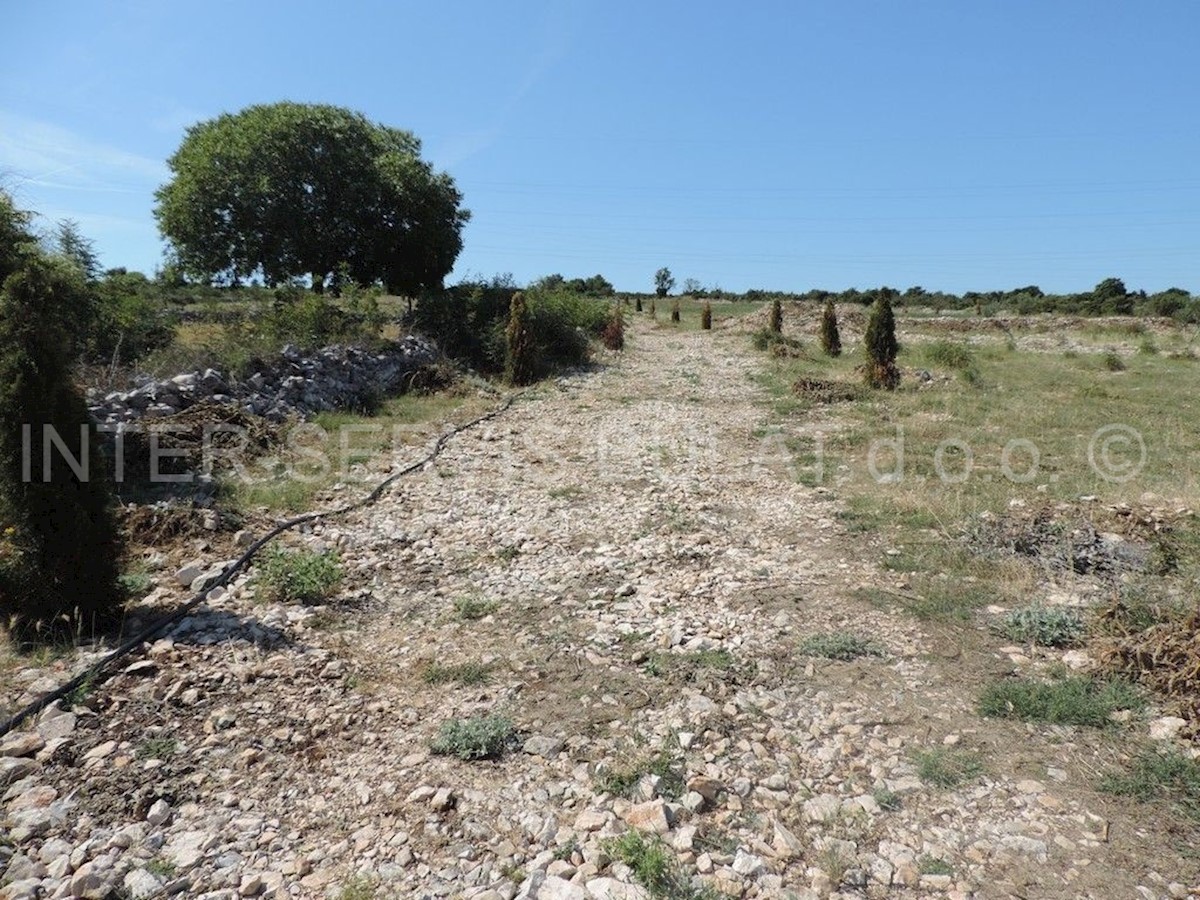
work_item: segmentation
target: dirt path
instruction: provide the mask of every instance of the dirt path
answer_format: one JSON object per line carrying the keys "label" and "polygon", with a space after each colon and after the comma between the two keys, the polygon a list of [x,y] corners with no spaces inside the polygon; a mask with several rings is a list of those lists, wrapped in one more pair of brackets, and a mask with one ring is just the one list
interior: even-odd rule
{"label": "dirt path", "polygon": [[[836,493],[796,482],[771,405],[750,375],[759,364],[740,332],[682,332],[640,321],[625,353],[596,370],[535,388],[497,422],[454,440],[436,463],[359,517],[304,535],[303,542],[339,548],[358,609],[299,610],[254,603],[248,587],[236,589],[151,652],[152,663],[105,686],[98,716],[78,715],[37,769],[9,778],[9,806],[45,812],[11,842],[9,880],[42,890],[92,874],[141,897],[155,885],[195,896],[642,897],[628,866],[607,864],[606,844],[630,825],[661,836],[684,872],[734,896],[759,897],[1136,897],[1186,896],[1197,866],[1177,854],[1168,828],[1093,791],[1096,775],[1112,753],[1111,738],[1065,729],[1039,731],[981,720],[972,711],[979,682],[1012,668],[981,639],[958,631],[923,630],[906,615],[856,600],[855,589],[891,583],[874,565],[882,546],[840,527]],[[442,723],[479,714],[509,717],[523,745],[498,761],[465,762],[428,752]],[[869,638],[878,654],[844,662],[804,656],[801,641],[831,631]],[[921,753],[927,763],[964,767],[961,784],[941,787],[919,776]],[[175,742],[170,753],[145,750],[147,739]]]}

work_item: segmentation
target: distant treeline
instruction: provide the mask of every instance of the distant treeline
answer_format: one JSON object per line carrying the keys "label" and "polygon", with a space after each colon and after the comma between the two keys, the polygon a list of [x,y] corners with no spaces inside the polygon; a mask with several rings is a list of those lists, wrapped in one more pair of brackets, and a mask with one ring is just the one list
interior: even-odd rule
{"label": "distant treeline", "polygon": [[968,292],[961,295],[937,291],[928,291],[918,285],[902,291],[886,286],[862,290],[851,288],[840,292],[814,289],[801,293],[752,289],[742,293],[726,291],[719,288],[692,290],[689,294],[699,299],[739,301],[800,301],[871,304],[879,297],[886,296],[894,306],[922,307],[937,312],[970,309],[989,315],[1003,310],[1025,315],[1049,312],[1083,316],[1120,315],[1173,317],[1188,322],[1200,322],[1200,299],[1181,288],[1171,288],[1154,294],[1129,290],[1120,278],[1106,278],[1090,291],[1070,294],[1047,294],[1034,284],[1006,291]]}

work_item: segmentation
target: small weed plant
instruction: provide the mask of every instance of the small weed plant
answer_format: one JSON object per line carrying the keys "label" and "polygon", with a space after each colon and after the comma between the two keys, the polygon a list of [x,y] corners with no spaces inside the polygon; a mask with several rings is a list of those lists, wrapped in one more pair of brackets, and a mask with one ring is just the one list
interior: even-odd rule
{"label": "small weed plant", "polygon": [[1126,771],[1110,773],[1101,780],[1100,789],[1105,792],[1146,802],[1162,801],[1169,804],[1189,819],[1200,823],[1200,760],[1192,759],[1174,750],[1164,751],[1150,750],[1137,757]]}
{"label": "small weed plant", "polygon": [[996,624],[996,631],[1010,640],[1048,647],[1068,647],[1077,644],[1083,635],[1085,628],[1082,616],[1075,610],[1066,608],[1033,605],[1011,611]]}
{"label": "small weed plant", "polygon": [[955,788],[979,778],[984,773],[984,766],[977,752],[943,747],[938,747],[928,750],[918,751],[913,755],[918,775],[922,781],[941,788]]}
{"label": "small weed plant", "polygon": [[802,641],[798,648],[799,652],[804,655],[842,661],[848,661],[867,656],[879,656],[883,653],[871,642],[853,633],[842,631],[815,634]]}
{"label": "small weed plant", "polygon": [[503,716],[493,715],[485,715],[468,718],[453,719],[443,723],[430,746],[434,754],[453,756],[464,761],[473,761],[499,758],[515,746],[517,737],[515,728],[511,720]]}
{"label": "small weed plant", "polygon": [[979,701],[979,711],[982,716],[1052,724],[1103,727],[1113,724],[1112,713],[1124,710],[1139,711],[1146,705],[1142,694],[1129,682],[1116,678],[1104,680],[1081,676],[1070,676],[1046,682],[1023,679],[1012,679],[996,682],[986,688]]}
{"label": "small weed plant", "polygon": [[271,549],[259,565],[259,570],[255,581],[257,596],[264,601],[317,603],[331,596],[343,580],[343,571],[338,555],[334,551],[288,550],[276,547]]}

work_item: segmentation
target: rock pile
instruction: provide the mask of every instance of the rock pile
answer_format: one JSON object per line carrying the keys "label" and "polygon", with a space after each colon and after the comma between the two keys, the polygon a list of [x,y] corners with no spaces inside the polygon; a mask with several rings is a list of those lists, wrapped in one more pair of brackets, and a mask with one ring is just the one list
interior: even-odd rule
{"label": "rock pile", "polygon": [[395,391],[414,372],[438,358],[437,348],[425,339],[409,335],[379,351],[331,345],[307,356],[291,345],[285,346],[276,360],[266,364],[241,381],[211,368],[184,373],[161,381],[142,376],[133,390],[107,393],[89,391],[89,411],[95,422],[108,425],[127,425],[145,418],[160,418],[174,415],[200,402],[236,403],[245,411],[279,423],[292,416],[304,418],[316,412],[352,406],[370,396],[384,396]]}

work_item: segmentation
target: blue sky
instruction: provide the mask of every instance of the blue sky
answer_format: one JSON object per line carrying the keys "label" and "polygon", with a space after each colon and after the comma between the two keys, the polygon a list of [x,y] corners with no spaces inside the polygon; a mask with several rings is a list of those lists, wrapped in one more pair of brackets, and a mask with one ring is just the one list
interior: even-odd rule
{"label": "blue sky", "polygon": [[248,105],[285,99],[339,104],[420,136],[426,157],[455,176],[473,216],[453,278],[509,272],[522,282],[556,271],[570,277],[602,273],[623,290],[651,290],[655,268],[730,290],[921,286],[959,292],[1037,284],[1047,291],[1083,291],[1110,275],[1152,292],[1176,285],[1200,293],[1200,80],[1195,61],[1200,5],[1189,0],[1135,4],[1110,0],[912,0],[908,2],[539,2],[355,3],[114,0],[108,3],[0,0],[7,39],[0,60],[0,174],[21,205],[52,219],[73,217],[96,243],[104,264],[153,271],[163,252],[152,218],[153,195],[188,124]]}

